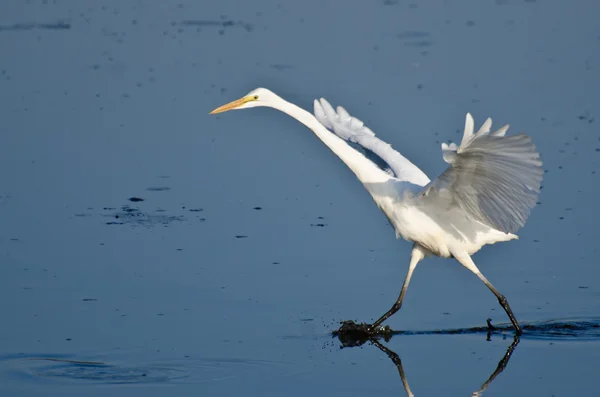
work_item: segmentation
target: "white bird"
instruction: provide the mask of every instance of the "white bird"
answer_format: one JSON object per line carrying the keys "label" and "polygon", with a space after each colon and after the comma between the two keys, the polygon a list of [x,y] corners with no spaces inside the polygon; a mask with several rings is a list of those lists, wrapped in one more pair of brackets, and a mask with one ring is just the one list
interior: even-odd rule
{"label": "white bird", "polygon": [[[384,321],[399,310],[417,264],[426,256],[454,257],[458,262],[471,271],[492,291],[506,312],[518,335],[522,331],[505,297],[491,284],[470,257],[485,245],[519,238],[514,233],[523,227],[539,195],[543,174],[542,163],[530,137],[524,134],[505,136],[508,125],[490,133],[492,121],[488,118],[476,134],[472,116],[467,114],[463,139],[459,146],[442,144],[443,159],[451,165],[433,182],[416,166],[386,143],[382,141],[360,120],[351,116],[342,106],[335,109],[323,98],[314,101],[314,115],[282,98],[265,88],[257,88],[242,98],[212,110],[211,114],[262,106],[274,108],[287,114],[305,125],[351,169],[389,220],[397,235],[413,243],[408,271],[398,298],[392,307],[368,328],[368,332],[376,332]],[[378,156],[390,167],[385,171],[346,141],[356,144]]]}

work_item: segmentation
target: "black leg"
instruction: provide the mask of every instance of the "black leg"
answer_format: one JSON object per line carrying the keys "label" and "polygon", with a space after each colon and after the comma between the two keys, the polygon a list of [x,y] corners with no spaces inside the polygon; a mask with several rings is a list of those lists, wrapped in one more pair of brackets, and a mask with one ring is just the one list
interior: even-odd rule
{"label": "black leg", "polygon": [[479,270],[474,263],[469,255],[465,253],[460,254],[454,254],[455,258],[464,266],[478,276],[478,277],[494,294],[505,311],[514,327],[517,335],[521,335],[522,331],[509,305],[507,300],[487,279]]}
{"label": "black leg", "polygon": [[522,331],[520,326],[517,321],[512,311],[506,298],[480,273],[478,276],[494,294],[497,298],[499,303],[503,308],[507,314],[516,331],[516,335],[521,335]]}
{"label": "black leg", "polygon": [[411,258],[408,271],[405,279],[400,293],[396,301],[392,307],[376,321],[371,325],[371,331],[378,327],[387,319],[394,314],[401,308],[404,297],[416,266],[424,257],[424,251],[418,246],[414,246],[411,254]]}

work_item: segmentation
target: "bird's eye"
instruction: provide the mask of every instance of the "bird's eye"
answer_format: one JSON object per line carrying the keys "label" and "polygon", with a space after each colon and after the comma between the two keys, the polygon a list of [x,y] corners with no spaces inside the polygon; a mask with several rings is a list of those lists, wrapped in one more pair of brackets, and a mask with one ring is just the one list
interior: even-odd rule
{"label": "bird's eye", "polygon": [[254,100],[257,100],[258,98],[258,97],[256,94],[254,97]]}

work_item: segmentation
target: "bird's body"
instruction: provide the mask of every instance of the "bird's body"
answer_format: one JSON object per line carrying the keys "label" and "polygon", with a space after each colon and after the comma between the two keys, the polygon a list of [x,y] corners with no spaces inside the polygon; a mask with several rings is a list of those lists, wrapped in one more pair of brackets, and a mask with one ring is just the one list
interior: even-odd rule
{"label": "bird's body", "polygon": [[[272,107],[289,115],[304,124],[352,170],[395,229],[396,236],[414,243],[408,271],[400,295],[392,308],[371,325],[370,329],[374,329],[399,309],[417,263],[427,256],[453,257],[479,277],[496,296],[507,313],[517,332],[521,330],[506,300],[483,275],[472,261],[471,256],[486,245],[518,238],[514,233],[523,226],[537,199],[543,174],[538,154],[528,135],[505,136],[508,125],[491,133],[491,119],[487,120],[476,134],[472,117],[467,113],[464,135],[460,146],[442,144],[443,159],[451,165],[433,182],[416,166],[386,143],[382,141],[358,119],[352,116],[342,107],[335,109],[324,99],[314,101],[314,115],[261,87],[241,99],[215,109],[212,113],[258,106]],[[387,164],[387,169],[382,169],[351,144],[376,155]]]}
{"label": "bird's body", "polygon": [[409,188],[396,186],[395,182],[389,182],[385,190],[390,191],[398,195],[395,197],[387,194],[379,195],[371,193],[378,206],[386,215],[396,232],[396,236],[419,245],[429,253],[441,257],[453,257],[455,253],[464,252],[471,255],[477,252],[485,245],[517,238],[514,234],[501,232],[479,222],[465,217],[459,210],[453,208],[447,211],[432,210],[432,209],[420,204],[419,192]]}

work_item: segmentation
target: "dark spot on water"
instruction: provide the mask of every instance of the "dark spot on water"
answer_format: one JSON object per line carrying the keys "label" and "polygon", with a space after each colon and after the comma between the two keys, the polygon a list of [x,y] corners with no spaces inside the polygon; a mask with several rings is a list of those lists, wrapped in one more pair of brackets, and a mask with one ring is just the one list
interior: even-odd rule
{"label": "dark spot on water", "polygon": [[475,22],[470,20],[471,21],[467,21],[466,24],[469,27],[473,27],[475,24]]}
{"label": "dark spot on water", "polygon": [[281,71],[294,68],[290,65],[284,64],[271,64],[270,67],[276,70]]}
{"label": "dark spot on water", "polygon": [[422,31],[406,31],[399,33],[395,36],[400,39],[411,39],[429,37],[430,33]]}
{"label": "dark spot on water", "polygon": [[327,225],[322,223],[318,223],[316,224],[310,224],[311,227],[324,227]]}
{"label": "dark spot on water", "polygon": [[130,197],[128,200],[132,202],[141,202],[145,200],[143,198],[135,197]]}
{"label": "dark spot on water", "polygon": [[236,235],[235,238],[239,239],[248,238],[248,236],[246,235]]}
{"label": "dark spot on water", "polygon": [[540,240],[534,239],[533,242],[536,243],[540,242]]}
{"label": "dark spot on water", "polygon": [[272,262],[273,265],[278,265],[281,263],[279,262]]}
{"label": "dark spot on water", "polygon": [[170,187],[149,187],[145,190],[150,191],[156,191],[154,192],[163,191],[169,191],[170,189]]}
{"label": "dark spot on water", "polygon": [[66,341],[72,341],[72,338],[65,338]]}
{"label": "dark spot on water", "polygon": [[383,3],[384,6],[388,6],[397,5],[399,2],[399,0],[384,0]]}
{"label": "dark spot on water", "polygon": [[428,40],[422,40],[418,41],[406,42],[404,44],[405,46],[414,47],[427,47],[433,44],[432,43],[432,42]]}
{"label": "dark spot on water", "polygon": [[39,29],[46,30],[67,30],[71,28],[70,24],[65,22],[45,23],[36,23],[32,22],[30,23],[17,23],[9,25],[0,26],[0,32],[5,31],[19,31]]}
{"label": "dark spot on water", "polygon": [[184,20],[177,23],[181,26],[188,27],[197,27],[196,31],[200,32],[205,28],[217,28],[220,35],[224,34],[227,28],[241,27],[247,32],[253,31],[254,27],[252,24],[241,21],[237,21],[226,19],[222,19],[220,20]]}
{"label": "dark spot on water", "polygon": [[318,216],[317,219],[322,219],[320,220],[326,219],[322,216]]}
{"label": "dark spot on water", "polygon": [[262,207],[253,207],[253,209],[259,211],[257,210],[262,210]]}
{"label": "dark spot on water", "polygon": [[587,289],[590,287],[586,286],[580,286],[577,288],[582,289]]}
{"label": "dark spot on water", "polygon": [[137,208],[127,205],[123,205],[120,210],[120,211],[109,216],[119,220],[119,222],[111,221],[113,222],[107,222],[108,225],[122,225],[124,224],[145,226],[166,225],[176,221],[181,221],[185,219],[181,216],[165,215],[161,214],[167,211],[159,208],[154,211],[159,214],[146,213]]}
{"label": "dark spot on water", "polygon": [[99,299],[95,298],[83,298],[82,301],[87,302],[93,301],[97,301]]}

